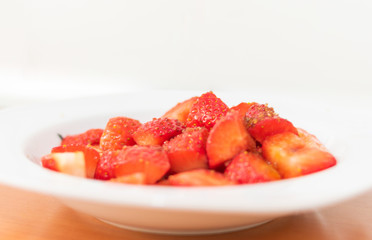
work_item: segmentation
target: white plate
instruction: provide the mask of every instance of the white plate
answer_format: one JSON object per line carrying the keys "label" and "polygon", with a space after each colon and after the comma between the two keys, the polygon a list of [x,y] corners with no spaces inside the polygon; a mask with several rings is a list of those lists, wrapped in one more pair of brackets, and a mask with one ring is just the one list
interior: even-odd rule
{"label": "white plate", "polygon": [[324,207],[349,199],[371,188],[370,170],[372,166],[368,149],[371,142],[371,131],[362,126],[362,122],[357,121],[361,115],[359,109],[350,109],[346,116],[343,106],[331,106],[308,99],[293,99],[289,96],[257,95],[247,92],[220,92],[216,94],[230,106],[246,101],[268,102],[281,116],[290,120],[298,127],[304,128],[318,136],[321,140],[338,159],[338,164],[334,167],[321,172],[298,178],[268,183],[238,186],[185,188],[181,187],[149,186],[139,186],[120,184],[74,177],[50,171],[41,167],[39,160],[41,156],[49,152],[51,148],[59,143],[58,133],[64,135],[82,132],[90,128],[103,128],[109,118],[120,115],[136,118],[143,122],[160,116],[177,102],[202,93],[166,91],[154,91],[152,92],[135,92],[121,95],[62,101],[5,109],[0,112],[0,137],[1,155],[0,182],[9,185],[54,196],[72,208],[117,226],[149,232],[180,234],[196,234],[232,231],[249,227],[280,217]]}

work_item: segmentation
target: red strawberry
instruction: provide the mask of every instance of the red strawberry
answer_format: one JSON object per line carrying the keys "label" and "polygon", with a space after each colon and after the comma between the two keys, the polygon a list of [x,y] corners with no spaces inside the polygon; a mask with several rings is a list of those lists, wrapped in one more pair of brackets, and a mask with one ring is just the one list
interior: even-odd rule
{"label": "red strawberry", "polygon": [[70,153],[77,152],[81,151],[84,155],[85,167],[86,177],[91,178],[95,177],[94,176],[97,164],[100,158],[100,152],[95,148],[88,145],[87,146],[79,145],[63,145],[55,147],[54,147],[51,152],[54,153],[59,153],[72,152]]}
{"label": "red strawberry", "polygon": [[114,182],[130,184],[140,184],[138,185],[146,184],[146,175],[143,173],[140,172],[136,173],[130,174],[115,178],[112,178],[110,181]]}
{"label": "red strawberry", "polygon": [[209,133],[206,128],[199,127],[197,128],[188,128],[182,133],[173,138],[169,141],[165,142],[163,146],[168,155],[169,161],[170,161],[171,171],[176,172],[188,171],[189,170],[201,168],[208,168],[208,162],[205,149],[206,145],[207,138]]}
{"label": "red strawberry", "polygon": [[180,121],[181,122],[186,123],[190,110],[197,98],[198,97],[193,97],[191,98],[179,103],[175,106],[166,112],[162,117],[163,118],[176,119]]}
{"label": "red strawberry", "polygon": [[148,184],[154,184],[159,180],[167,173],[170,168],[169,160],[166,153],[161,146],[131,146],[127,147],[120,151],[119,155],[117,156],[117,160],[114,172],[116,177],[120,177],[126,175],[140,172],[145,174],[146,182]]}
{"label": "red strawberry", "polygon": [[125,117],[117,117],[109,119],[109,120],[104,130],[101,138],[100,147],[104,150],[118,150],[123,148],[123,146],[134,145],[135,143],[133,139],[133,134],[141,124],[138,120],[133,119]]}
{"label": "red strawberry", "polygon": [[255,124],[259,121],[264,119],[267,118],[277,117],[279,115],[277,114],[276,114],[273,108],[268,106],[267,104],[261,104],[254,102],[252,102],[246,112],[247,122],[247,123],[249,127],[254,125]]}
{"label": "red strawberry", "polygon": [[262,158],[262,156],[257,153],[247,152],[243,152],[235,157],[229,164],[226,169],[224,173],[228,179],[235,181],[242,184],[249,183],[254,183],[271,181],[280,179],[281,178],[278,172]]}
{"label": "red strawberry", "polygon": [[273,108],[268,107],[267,104],[252,103],[246,114],[246,125],[251,136],[256,140],[261,143],[265,140],[266,137],[285,132],[291,132],[295,134],[298,134],[296,129],[291,122],[278,116],[274,111]]}
{"label": "red strawberry", "polygon": [[313,147],[321,149],[319,150],[327,151],[326,147],[313,135],[309,133],[303,129],[299,128],[297,128],[299,137],[305,141],[305,144],[309,147]]}
{"label": "red strawberry", "polygon": [[107,150],[103,152],[102,153],[100,160],[98,161],[94,177],[95,179],[104,180],[109,180],[116,177],[114,169],[117,161],[117,157],[120,152],[120,150]]}
{"label": "red strawberry", "polygon": [[251,106],[254,103],[252,103],[243,102],[239,104],[230,108],[230,111],[237,111],[239,112],[239,116],[242,118],[244,118],[245,117],[248,110]]}
{"label": "red strawberry", "polygon": [[290,132],[284,132],[286,133],[277,134],[269,137],[263,142],[262,149],[264,158],[272,164],[276,168],[283,178],[290,178],[308,174],[322,170],[333,166],[336,164],[336,160],[333,155],[326,151],[321,150],[319,147],[315,147],[311,144],[307,143],[305,139],[303,139],[297,135]]}
{"label": "red strawberry", "polygon": [[74,152],[51,153],[53,160],[54,158],[56,168],[58,172],[80,177],[87,177],[86,167],[84,153],[80,151],[79,151]]}
{"label": "red strawberry", "polygon": [[197,99],[192,106],[186,122],[187,127],[207,127],[205,128],[210,129],[213,127],[217,120],[224,116],[227,112],[229,108],[221,99],[216,97],[216,95],[212,92],[207,92],[197,98]]}
{"label": "red strawberry", "polygon": [[184,128],[185,128],[184,124],[179,121],[175,119],[161,118],[154,118],[153,120],[145,123],[137,129],[137,130],[133,135],[135,142],[139,145],[161,145],[167,140],[181,133]]}
{"label": "red strawberry", "polygon": [[237,183],[228,179],[221,173],[206,169],[195,169],[197,170],[193,170],[179,173],[169,176],[168,180],[170,184],[170,185],[179,186],[214,186],[229,185],[233,185]]}
{"label": "red strawberry", "polygon": [[230,160],[238,154],[246,150],[254,150],[256,147],[255,141],[252,138],[247,131],[245,127],[242,119],[237,111],[230,111],[227,115],[221,118],[214,126],[211,130],[207,142],[206,149],[210,167],[215,168],[221,165],[226,161]]}
{"label": "red strawberry", "polygon": [[100,143],[100,139],[103,132],[103,129],[90,129],[83,133],[74,135],[69,135],[63,138],[61,142],[61,145],[96,145]]}
{"label": "red strawberry", "polygon": [[54,171],[58,171],[55,160],[53,159],[52,154],[46,154],[48,155],[44,155],[41,159],[42,166],[45,168],[47,168]]}
{"label": "red strawberry", "polygon": [[263,120],[259,122],[253,127],[249,128],[248,131],[252,137],[254,137],[258,142],[262,143],[266,138],[267,137],[277,134],[285,132],[291,132],[295,134],[298,134],[297,130],[293,125],[292,123],[285,119],[278,117],[274,118],[268,118]]}

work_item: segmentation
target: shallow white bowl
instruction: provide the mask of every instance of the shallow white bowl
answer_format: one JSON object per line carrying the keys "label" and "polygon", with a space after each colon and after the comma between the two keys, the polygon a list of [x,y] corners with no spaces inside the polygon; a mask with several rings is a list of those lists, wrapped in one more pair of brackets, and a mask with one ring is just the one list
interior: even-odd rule
{"label": "shallow white bowl", "polygon": [[[274,182],[249,185],[217,187],[196,187],[192,188],[157,186],[137,186],[85,179],[66,175],[47,170],[40,166],[40,157],[49,152],[52,147],[59,144],[57,133],[64,135],[82,132],[90,128],[103,128],[110,117],[119,116],[126,116],[138,119],[144,122],[154,117],[159,117],[177,102],[202,93],[200,92],[153,91],[128,93],[121,95],[89,98],[48,103],[10,108],[0,111],[0,137],[1,155],[0,182],[12,186],[54,196],[72,208],[117,226],[137,230],[161,233],[184,234],[196,234],[226,232],[251,227],[280,217],[324,207],[349,199],[369,189],[372,183],[368,178],[372,164],[369,158],[368,146],[371,142],[371,134],[357,122],[345,118],[344,106],[332,106],[309,99],[294,99],[289,96],[259,95],[248,92],[221,92],[215,93],[231,107],[243,101],[254,101],[271,104],[282,117],[293,122],[295,126],[304,128],[318,136],[321,140],[337,158],[338,164],[334,167],[321,172],[302,177]],[[358,116],[359,109],[350,109],[347,116]]]}

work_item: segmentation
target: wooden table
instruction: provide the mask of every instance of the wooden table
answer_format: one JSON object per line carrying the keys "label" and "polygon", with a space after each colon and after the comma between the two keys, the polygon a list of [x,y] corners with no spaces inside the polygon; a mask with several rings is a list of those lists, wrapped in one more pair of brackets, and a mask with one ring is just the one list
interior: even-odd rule
{"label": "wooden table", "polygon": [[0,185],[0,240],[17,239],[30,239],[34,240],[47,239],[59,240],[74,239],[78,240],[87,239],[91,240],[100,239],[131,239],[135,240],[158,239],[167,239],[171,240],[184,239],[224,239],[228,240],[241,239],[281,239],[285,240],[298,239],[304,240],[309,239],[313,240],[332,239],[353,239],[357,240],[372,239],[372,190],[352,200],[321,210],[316,210],[310,213],[281,218],[255,228],[226,234],[197,236],[174,236],[143,233],[120,229],[104,223],[92,217],[75,211],[63,205],[55,198]]}

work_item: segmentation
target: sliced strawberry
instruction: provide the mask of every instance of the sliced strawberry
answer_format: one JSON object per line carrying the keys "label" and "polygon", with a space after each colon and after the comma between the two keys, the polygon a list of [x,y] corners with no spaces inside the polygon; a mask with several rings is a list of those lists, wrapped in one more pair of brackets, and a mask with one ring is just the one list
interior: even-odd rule
{"label": "sliced strawberry", "polygon": [[273,108],[268,106],[268,104],[261,104],[254,102],[252,102],[246,112],[246,115],[248,127],[250,127],[257,123],[259,121],[268,118],[277,117],[278,115],[274,110]]}
{"label": "sliced strawberry", "polygon": [[168,180],[171,185],[178,186],[214,186],[229,185],[233,185],[237,183],[228,179],[221,173],[212,170],[202,169],[195,169],[197,170],[193,170],[179,173],[169,176]]}
{"label": "sliced strawberry", "polygon": [[211,168],[215,168],[221,165],[226,161],[230,160],[238,154],[246,150],[253,150],[256,148],[256,144],[245,128],[243,121],[240,117],[239,112],[235,111],[230,111],[229,113],[218,121],[211,130],[207,141],[206,148],[207,154],[209,161],[209,165]]}
{"label": "sliced strawberry", "polygon": [[237,111],[239,112],[239,116],[242,118],[244,118],[245,117],[248,110],[251,106],[254,103],[252,103],[243,102],[239,104],[230,108],[230,111]]}
{"label": "sliced strawberry", "polygon": [[297,128],[299,137],[305,141],[306,146],[311,147],[319,148],[320,150],[327,151],[326,147],[320,142],[316,136],[311,134],[303,129],[299,128]]}
{"label": "sliced strawberry", "polygon": [[141,185],[146,184],[146,175],[143,173],[141,172],[137,172],[139,173],[134,173],[122,176],[116,178],[112,178],[110,181],[114,182],[130,184],[136,184]]}
{"label": "sliced strawberry", "polygon": [[53,159],[52,154],[46,154],[48,155],[44,155],[41,159],[41,163],[43,167],[54,171],[58,171],[55,160]]}
{"label": "sliced strawberry", "polygon": [[163,118],[176,119],[181,122],[186,123],[190,110],[197,98],[198,97],[193,97],[191,98],[186,100],[177,104],[177,105],[173,107],[165,113],[162,117]]}
{"label": "sliced strawberry", "polygon": [[69,135],[63,138],[61,142],[61,145],[96,145],[100,143],[100,139],[103,132],[103,129],[90,129],[83,133],[74,135]]}
{"label": "sliced strawberry", "polygon": [[230,163],[227,167],[224,173],[228,179],[235,181],[242,184],[249,183],[267,182],[280,179],[281,177],[277,171],[270,165],[265,161],[261,155],[257,153],[247,152],[243,152],[235,157]]}
{"label": "sliced strawberry", "polygon": [[179,121],[175,119],[161,118],[154,118],[153,120],[145,123],[137,129],[137,130],[133,135],[135,142],[139,145],[161,145],[167,140],[181,133],[185,128],[184,124]]}
{"label": "sliced strawberry", "polygon": [[133,139],[133,134],[138,128],[142,124],[137,120],[125,117],[116,117],[109,119],[107,124],[102,135],[100,143],[100,147],[104,150],[118,150],[123,148],[123,146],[128,146],[136,144]]}
{"label": "sliced strawberry", "polygon": [[85,160],[84,153],[81,151],[76,151],[74,152],[67,152],[51,153],[52,158],[54,159],[56,168],[59,172],[75,176],[83,177],[87,176]]}
{"label": "sliced strawberry", "polygon": [[224,116],[227,112],[229,108],[225,103],[212,92],[207,92],[198,97],[192,106],[186,122],[187,127],[207,127],[205,128],[210,129],[213,127],[217,120]]}
{"label": "sliced strawberry", "polygon": [[288,178],[300,176],[316,172],[333,166],[336,164],[336,160],[333,155],[314,146],[307,144],[306,140],[291,132],[284,132],[286,133],[277,134],[269,137],[263,142],[262,149],[264,158],[272,164],[276,168],[283,178]]}
{"label": "sliced strawberry", "polygon": [[298,134],[297,130],[293,125],[292,123],[285,119],[278,117],[274,118],[267,118],[260,121],[253,127],[249,128],[248,131],[252,137],[256,140],[261,143],[268,137],[277,134],[285,132],[291,132],[295,134]]}
{"label": "sliced strawberry", "polygon": [[60,146],[54,147],[51,152],[54,153],[75,152],[79,152],[77,151],[83,152],[84,156],[85,165],[86,177],[91,178],[95,177],[94,176],[97,164],[100,158],[100,152],[95,148],[88,145],[87,146],[79,145],[62,145]]}
{"label": "sliced strawberry", "polygon": [[179,172],[191,170],[201,168],[208,168],[208,162],[205,149],[206,145],[207,138],[209,133],[207,129],[203,127],[196,128],[188,128],[182,133],[173,138],[169,141],[165,142],[163,146],[168,155],[172,172]]}
{"label": "sliced strawberry", "polygon": [[51,153],[46,155],[41,158],[41,162],[43,167],[51,170],[71,175],[76,176],[82,177],[86,177],[86,168],[85,164],[84,153],[80,151],[75,151],[77,152],[69,152]]}
{"label": "sliced strawberry", "polygon": [[268,107],[267,104],[252,103],[246,114],[246,125],[251,136],[256,140],[261,143],[265,140],[266,137],[285,132],[291,132],[295,134],[298,134],[296,129],[291,122],[278,116],[279,115],[274,112],[273,108]]}
{"label": "sliced strawberry", "polygon": [[114,169],[117,161],[117,157],[120,152],[120,150],[105,150],[107,151],[103,151],[100,160],[98,161],[94,177],[95,179],[104,180],[109,180],[116,177]]}
{"label": "sliced strawberry", "polygon": [[119,155],[117,157],[117,161],[116,166],[114,171],[116,177],[120,177],[126,175],[140,172],[145,174],[147,184],[154,184],[159,180],[167,173],[170,168],[169,160],[166,153],[161,146],[132,146],[131,147],[127,147],[120,151]]}

